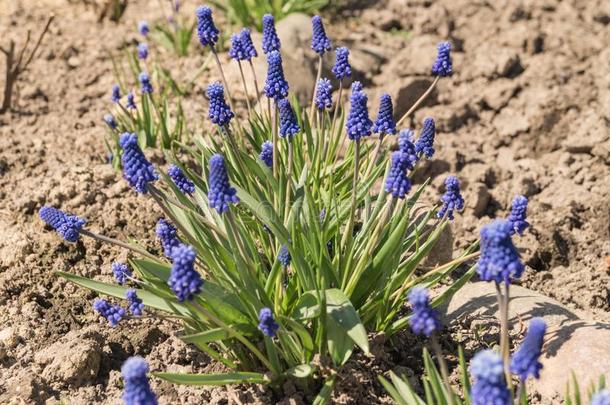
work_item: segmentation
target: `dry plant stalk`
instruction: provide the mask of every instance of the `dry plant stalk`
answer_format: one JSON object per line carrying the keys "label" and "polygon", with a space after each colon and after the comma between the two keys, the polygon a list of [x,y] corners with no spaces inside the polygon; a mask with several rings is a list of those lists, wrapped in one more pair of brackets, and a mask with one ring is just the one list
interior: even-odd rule
{"label": "dry plant stalk", "polygon": [[0,109],[0,114],[8,111],[11,107],[14,87],[21,73],[27,70],[35,55],[55,16],[50,15],[35,45],[27,57],[25,56],[31,39],[31,31],[28,29],[26,40],[22,48],[17,55],[15,41],[11,40],[8,49],[0,46],[0,51],[5,54],[6,64],[6,74],[3,103]]}
{"label": "dry plant stalk", "polygon": [[124,13],[126,9],[128,4],[128,0],[107,0],[104,4],[101,12],[98,17],[98,22],[100,22],[107,18],[114,22],[118,22]]}

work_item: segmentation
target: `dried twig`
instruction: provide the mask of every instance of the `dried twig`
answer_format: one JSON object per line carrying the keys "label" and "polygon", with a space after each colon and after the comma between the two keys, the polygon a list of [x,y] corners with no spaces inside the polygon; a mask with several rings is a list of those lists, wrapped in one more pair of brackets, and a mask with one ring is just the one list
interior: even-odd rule
{"label": "dried twig", "polygon": [[107,18],[114,22],[118,22],[124,13],[126,9],[128,4],[128,0],[106,0],[100,13],[98,17],[98,23],[102,21]]}
{"label": "dried twig", "polygon": [[54,15],[50,15],[36,43],[29,53],[27,57],[25,56],[28,50],[31,39],[31,33],[28,29],[26,40],[17,56],[16,53],[16,43],[11,39],[8,49],[0,46],[0,51],[5,54],[6,66],[6,74],[3,103],[0,109],[0,114],[8,111],[11,107],[14,87],[21,73],[27,70],[28,67],[34,58],[41,44],[44,37],[48,31],[51,23],[54,19]]}

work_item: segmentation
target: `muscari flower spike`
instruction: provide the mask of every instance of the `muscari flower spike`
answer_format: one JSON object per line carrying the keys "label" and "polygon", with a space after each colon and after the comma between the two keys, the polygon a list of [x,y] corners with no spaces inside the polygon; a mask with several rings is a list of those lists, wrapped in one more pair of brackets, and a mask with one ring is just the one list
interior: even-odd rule
{"label": "muscari flower spike", "polygon": [[273,146],[272,142],[268,141],[266,141],[262,144],[261,151],[259,157],[259,159],[263,162],[264,162],[267,167],[271,168],[273,164]]}
{"label": "muscari flower spike", "polygon": [[218,81],[209,85],[206,92],[209,99],[209,117],[212,122],[220,126],[224,126],[228,124],[234,116],[234,114],[225,100],[224,95],[224,88]]}
{"label": "muscari flower spike", "polygon": [[161,242],[166,257],[171,258],[171,253],[174,248],[181,244],[181,242],[177,235],[177,229],[168,221],[162,218],[157,221],[156,227],[156,236]]}
{"label": "muscari flower spike", "polygon": [[325,78],[321,78],[317,83],[316,91],[315,104],[316,108],[321,111],[332,107],[332,86],[330,80]]}
{"label": "muscari flower spike", "polygon": [[610,389],[604,389],[598,392],[591,398],[590,405],[610,405]]}
{"label": "muscari flower spike", "polygon": [[542,347],[544,340],[544,335],[546,331],[546,322],[541,318],[533,318],[530,322],[526,335],[520,347],[512,356],[510,366],[510,371],[518,376],[523,383],[530,375],[535,378],[539,378],[542,365],[539,360],[542,351]]}
{"label": "muscari flower spike", "polygon": [[317,53],[321,56],[326,52],[331,50],[331,42],[326,34],[323,23],[322,18],[318,15],[312,16],[312,29],[313,33],[312,37],[311,48]]}
{"label": "muscari flower spike", "polygon": [[194,265],[196,254],[192,246],[184,244],[181,244],[172,249],[171,255],[172,263],[170,276],[168,280],[168,284],[176,296],[179,302],[184,302],[185,300],[192,301],[196,295],[201,292],[204,282],[200,274],[195,270]]}
{"label": "muscari flower spike", "polygon": [[346,77],[351,77],[351,67],[348,60],[349,52],[348,48],[344,47],[338,47],[336,50],[336,60],[332,70],[333,73],[338,80],[341,80]]}
{"label": "muscari flower spike", "polygon": [[215,154],[210,158],[209,185],[208,198],[210,207],[215,209],[220,214],[227,212],[229,209],[229,203],[236,204],[240,201],[236,194],[236,190],[230,186],[229,178],[228,176],[223,157],[219,154]]}
{"label": "muscari flower spike", "polygon": [[133,93],[133,92],[130,91],[127,96],[127,100],[126,107],[128,109],[134,110],[138,108],[137,107],[135,101],[135,97]]}
{"label": "muscari flower spike", "polygon": [[277,51],[272,51],[267,54],[268,69],[264,88],[264,92],[267,97],[273,99],[277,102],[279,100],[287,97],[288,95],[289,86],[285,78],[282,63],[282,59],[280,53]]}
{"label": "muscari flower spike", "polygon": [[141,316],[143,311],[144,307],[143,301],[137,296],[137,291],[132,288],[128,288],[125,294],[125,297],[129,304],[128,309],[132,315],[137,316]]}
{"label": "muscari flower spike", "polygon": [[113,84],[111,98],[112,102],[116,103],[120,103],[121,95],[121,93],[120,86],[116,84],[114,86]]}
{"label": "muscari flower spike", "polygon": [[262,45],[263,53],[268,54],[274,51],[279,51],[281,48],[281,43],[277,34],[275,27],[274,21],[274,17],[270,14],[265,14],[262,19],[263,32]]}
{"label": "muscari flower spike", "polygon": [[398,142],[399,150],[408,156],[407,170],[413,170],[417,161],[419,160],[418,156],[416,152],[415,146],[412,141],[413,131],[409,129],[405,129],[400,131],[398,138]]}
{"label": "muscari flower spike", "polygon": [[126,280],[132,276],[132,272],[129,268],[127,264],[119,262],[113,262],[111,266],[113,274],[115,279],[119,285],[123,285],[128,281]]}
{"label": "muscari flower spike", "polygon": [[511,395],[506,385],[504,374],[504,368],[502,358],[496,353],[491,350],[485,350],[476,354],[471,362],[470,371],[475,380],[471,392],[471,397],[473,405],[511,405]]}
{"label": "muscari flower spike", "polygon": [[152,164],[147,160],[137,142],[137,135],[134,133],[122,133],[119,143],[123,151],[121,158],[123,169],[123,176],[128,183],[139,193],[146,193],[148,183],[156,181],[159,178]]}
{"label": "muscari flower spike", "polygon": [[424,154],[429,160],[433,156],[435,151],[433,147],[435,135],[435,123],[433,118],[428,117],[424,120],[423,127],[420,133],[420,135],[415,144],[417,154]]}
{"label": "muscari flower spike", "polygon": [[246,55],[246,60],[251,60],[251,58],[257,57],[258,54],[252,40],[251,35],[251,31],[247,28],[243,28],[240,32],[240,39],[244,52]]}
{"label": "muscari flower spike", "polygon": [[143,36],[147,36],[150,31],[149,25],[148,25],[147,21],[146,21],[143,20],[138,23],[138,29],[139,33]]}
{"label": "muscari flower spike", "polygon": [[287,267],[290,265],[291,261],[291,256],[288,248],[286,245],[282,245],[279,252],[278,253],[278,260],[282,265],[283,267]]}
{"label": "muscari flower spike", "polygon": [[281,137],[291,137],[297,134],[300,130],[294,111],[288,99],[284,98],[278,102],[279,112],[279,116],[280,126],[279,133]]}
{"label": "muscari flower spike", "polygon": [[430,306],[429,293],[427,289],[420,286],[416,286],[409,293],[408,298],[413,310],[413,312],[409,320],[412,330],[415,334],[424,335],[429,337],[442,328],[442,325],[439,319],[438,313]]}
{"label": "muscari flower spike", "polygon": [[437,45],[437,57],[432,67],[432,74],[436,76],[444,77],[451,76],[453,72],[452,67],[452,62],[450,53],[451,49],[451,44],[448,42],[442,42]]}
{"label": "muscari flower spike", "polygon": [[381,95],[380,101],[379,112],[376,120],[373,125],[372,132],[387,135],[392,135],[396,133],[396,124],[393,117],[393,106],[391,98],[389,94],[385,93]]}
{"label": "muscari flower spike", "polygon": [[121,368],[121,372],[124,382],[124,392],[122,396],[125,405],[157,405],[157,399],[149,384],[147,374],[149,370],[149,366],[143,358],[137,356],[128,358],[123,364]]}
{"label": "muscari flower spike", "polygon": [[141,60],[146,60],[148,56],[149,51],[148,44],[143,42],[144,43],[139,43],[137,49],[138,58]]}
{"label": "muscari flower spike", "polygon": [[524,196],[516,196],[512,201],[511,211],[507,219],[507,220],[511,225],[511,235],[516,233],[521,236],[527,227],[529,227],[529,224],[526,219],[527,217],[527,211],[528,199]]}
{"label": "muscari flower spike", "polygon": [[79,238],[81,229],[86,222],[86,220],[82,219],[77,216],[68,214],[60,210],[50,206],[44,205],[39,211],[39,216],[46,224],[50,226],[65,240],[69,242],[76,242]]}
{"label": "muscari flower spike", "polygon": [[188,178],[178,166],[171,164],[168,169],[168,174],[176,186],[185,194],[193,194],[195,191],[195,186],[193,182]]}
{"label": "muscari flower spike", "polygon": [[386,192],[391,194],[395,198],[399,198],[404,199],[411,189],[411,183],[407,175],[407,168],[408,170],[410,160],[408,155],[400,151],[397,151],[392,153],[391,167],[386,180],[385,189]]}
{"label": "muscari flower spike", "polygon": [[362,88],[360,82],[354,82],[352,85],[352,93],[350,99],[350,110],[346,122],[346,129],[349,139],[355,141],[363,137],[370,136],[372,132],[372,126],[373,124],[369,117],[367,105],[368,99],[367,95],[361,90]]}
{"label": "muscari flower spike", "polygon": [[109,128],[113,129],[113,130],[117,128],[118,125],[113,115],[109,113],[107,114],[105,114],[103,118],[104,122],[108,125]]}
{"label": "muscari flower spike", "polygon": [[275,337],[276,333],[280,326],[275,322],[271,309],[265,307],[260,310],[259,315],[259,323],[258,327],[262,332],[265,336],[271,337]]}
{"label": "muscari flower spike", "polygon": [[241,34],[233,34],[231,37],[231,46],[228,53],[231,58],[237,60],[237,61],[248,60],[249,56],[246,51],[245,47],[243,43]]}
{"label": "muscari flower spike", "polygon": [[196,9],[197,23],[197,31],[200,43],[204,47],[209,45],[213,47],[217,43],[219,36],[219,31],[214,24],[212,16],[212,11],[210,7],[205,6],[201,6]]}
{"label": "muscari flower spike", "polygon": [[150,76],[145,72],[141,72],[139,75],[140,89],[141,93],[144,94],[149,94],[153,93],[153,87],[150,80]]}
{"label": "muscari flower spike", "polygon": [[116,327],[121,320],[127,315],[125,309],[118,305],[114,305],[110,304],[107,300],[96,298],[93,303],[93,307],[94,311],[100,314],[104,318],[108,321],[111,327]]}
{"label": "muscari flower spike", "polygon": [[520,259],[519,253],[513,244],[511,237],[511,224],[506,221],[497,219],[493,221],[482,228],[480,234],[481,235],[480,248],[481,255],[477,265],[477,272],[482,281],[494,281],[498,283],[504,282],[509,284],[512,279],[519,278],[522,274],[525,268]]}
{"label": "muscari flower spike", "polygon": [[442,218],[446,215],[449,220],[453,220],[454,216],[453,214],[455,210],[459,211],[463,210],[464,206],[464,200],[460,192],[460,184],[458,179],[454,176],[448,176],[445,181],[446,192],[442,197],[443,204],[437,215],[438,218]]}

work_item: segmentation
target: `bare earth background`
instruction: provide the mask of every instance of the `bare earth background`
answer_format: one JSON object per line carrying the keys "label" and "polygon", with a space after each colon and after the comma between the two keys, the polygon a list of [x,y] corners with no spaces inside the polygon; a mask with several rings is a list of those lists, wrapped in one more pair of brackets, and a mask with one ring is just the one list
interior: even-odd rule
{"label": "bare earth background", "polygon": [[[426,88],[437,41],[448,39],[454,44],[455,76],[442,82],[429,101],[417,112],[411,125],[417,129],[425,116],[434,116],[438,123],[437,154],[418,175],[434,177],[430,202],[439,197],[444,176],[456,172],[462,182],[468,209],[457,220],[442,255],[475,239],[482,224],[494,217],[506,215],[512,196],[522,193],[530,199],[530,230],[518,243],[528,268],[521,284],[545,294],[596,320],[610,322],[610,3],[599,0],[480,1],[474,0],[407,1],[390,0],[363,4],[352,3],[325,18],[334,44],[347,44],[353,51],[353,63],[371,98],[370,110],[376,110],[380,92],[387,91],[396,99],[398,116]],[[153,371],[210,371],[219,367],[172,335],[173,325],[151,320],[131,321],[114,329],[99,323],[89,304],[95,295],[57,278],[52,272],[62,270],[111,281],[110,263],[126,253],[87,239],[75,245],[63,244],[54,233],[45,231],[36,210],[46,203],[87,218],[92,229],[116,238],[136,237],[155,250],[154,225],[160,213],[149,199],[137,196],[102,158],[104,129],[100,118],[110,108],[109,93],[114,80],[108,55],[135,44],[137,20],[163,20],[156,2],[132,1],[121,23],[96,23],[96,13],[79,2],[56,0],[2,1],[0,9],[0,42],[23,39],[28,28],[37,33],[51,11],[57,15],[39,57],[19,84],[16,111],[0,116],[0,403],[120,403],[120,364],[133,353],[147,357]],[[339,403],[389,403],[375,376],[394,367],[417,368],[421,343],[406,333],[393,342],[375,341],[377,357],[370,359],[355,358],[341,378],[335,399]],[[153,386],[163,403],[307,403],[304,391],[286,385],[284,398],[256,386],[208,389],[175,386],[155,380]],[[201,90],[217,73],[206,71],[189,99],[191,114],[202,123],[206,106]],[[178,73],[196,69],[204,58],[193,40],[193,57],[175,62],[171,54],[160,54]],[[304,20],[295,18],[287,29],[310,29],[296,25]],[[186,14],[198,4],[186,1]]]}

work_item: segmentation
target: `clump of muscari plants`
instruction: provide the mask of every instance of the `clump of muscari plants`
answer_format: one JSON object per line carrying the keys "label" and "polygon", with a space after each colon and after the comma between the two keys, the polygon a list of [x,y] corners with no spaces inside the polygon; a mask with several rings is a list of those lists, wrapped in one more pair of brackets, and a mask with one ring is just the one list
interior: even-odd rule
{"label": "clump of muscari plants", "polygon": [[[397,130],[439,81],[452,73],[449,43],[441,43],[431,72],[436,76],[431,87],[402,118],[395,122],[391,97],[383,94],[375,121],[369,117],[368,98],[360,82],[352,82],[348,115],[342,110],[343,87],[351,75],[348,48],[338,46],[332,71],[338,84],[338,98],[332,99],[333,81],[320,77],[310,106],[300,106],[289,98],[290,88],[283,71],[280,42],[270,15],[263,16],[263,52],[269,65],[264,84],[246,82],[242,64],[259,55],[246,28],[232,37],[230,55],[240,67],[246,95],[255,90],[256,108],[248,103],[245,119],[237,116],[215,47],[220,35],[208,6],[197,9],[199,42],[213,53],[221,81],[208,85],[209,118],[218,133],[195,136],[191,145],[161,142],[173,162],[165,171],[148,161],[142,149],[157,145],[150,137],[163,132],[162,123],[146,119],[145,114],[167,101],[154,98],[155,86],[146,71],[139,74],[140,100],[128,92],[124,101],[122,87],[113,88],[112,100],[123,113],[123,119],[105,118],[114,135],[113,159],[134,191],[154,199],[164,214],[154,230],[160,246],[158,254],[140,246],[92,233],[81,218],[44,206],[39,216],[70,243],[85,235],[132,251],[128,263],[114,263],[111,269],[117,284],[104,283],[64,272],[59,275],[111,298],[96,300],[93,309],[113,327],[143,314],[181,321],[181,337],[227,367],[228,372],[205,374],[154,373],[156,377],[177,383],[198,384],[262,383],[278,389],[285,379],[296,379],[307,385],[313,381],[322,387],[314,403],[329,403],[339,370],[357,349],[369,355],[368,333],[382,332],[391,337],[411,325],[414,331],[430,337],[433,347],[438,348],[435,336],[441,325],[433,309],[467,282],[476,271],[473,265],[431,303],[427,291],[451,275],[456,268],[478,256],[476,242],[454,260],[429,270],[419,265],[434,248],[441,234],[464,204],[457,178],[450,176],[440,205],[427,207],[417,201],[429,182],[416,187],[410,179],[420,161],[434,156],[435,120],[426,118],[416,140],[412,129]],[[524,231],[527,200],[516,203],[508,221],[493,223],[482,230],[482,254],[478,268],[481,278],[507,285],[501,302],[507,302],[509,277],[519,277],[523,269],[509,236]],[[123,368],[126,404],[155,403],[142,360],[128,360]],[[314,17],[312,48],[322,56],[332,48],[319,17]],[[176,158],[179,153],[202,166],[187,165]],[[411,301],[412,313],[403,312],[406,297]],[[149,51],[140,46],[139,55],[145,61]],[[497,268],[502,259],[510,267]],[[112,298],[127,301],[120,306]]]}

